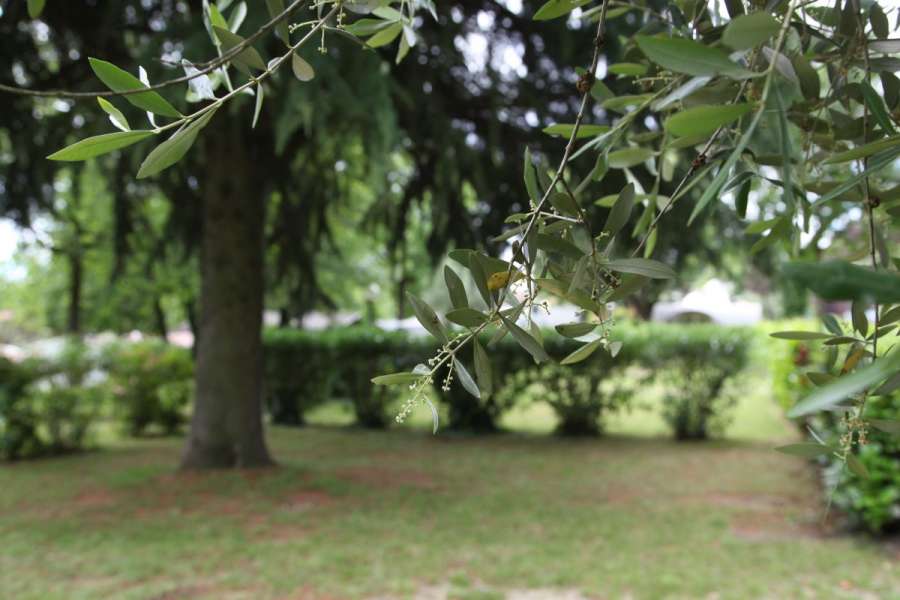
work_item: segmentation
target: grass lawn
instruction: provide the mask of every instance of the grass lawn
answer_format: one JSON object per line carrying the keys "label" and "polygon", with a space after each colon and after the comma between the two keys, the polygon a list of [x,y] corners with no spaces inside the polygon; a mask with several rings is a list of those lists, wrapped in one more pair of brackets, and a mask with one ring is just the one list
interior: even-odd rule
{"label": "grass lawn", "polygon": [[[801,460],[774,453],[770,447],[793,434],[766,399],[752,394],[744,399],[728,441],[678,444],[653,434],[664,432],[659,422],[641,412],[611,421],[607,439],[564,440],[533,432],[553,426],[538,406],[511,414],[506,423],[524,431],[488,437],[433,436],[413,427],[374,433],[322,424],[300,430],[272,429],[269,434],[280,469],[251,473],[174,474],[181,440],[117,441],[96,452],[0,467],[0,599],[154,598],[376,598],[566,600],[594,598],[900,598],[900,560],[896,546],[842,534],[822,524],[823,502],[813,471]],[[318,421],[341,420],[341,411],[332,407],[319,412]]]}

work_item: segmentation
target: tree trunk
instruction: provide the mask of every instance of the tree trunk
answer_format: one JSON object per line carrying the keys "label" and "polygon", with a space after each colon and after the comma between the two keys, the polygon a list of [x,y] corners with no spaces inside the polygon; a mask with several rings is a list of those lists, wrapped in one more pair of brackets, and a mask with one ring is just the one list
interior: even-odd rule
{"label": "tree trunk", "polygon": [[168,329],[165,312],[162,306],[160,298],[156,296],[153,301],[153,306],[154,318],[158,335],[164,340],[168,340]]}
{"label": "tree trunk", "polygon": [[273,464],[265,442],[262,421],[262,350],[261,335],[264,283],[263,279],[265,195],[253,177],[253,163],[240,142],[221,134],[204,135],[207,169],[204,180],[201,267],[200,319],[196,366],[196,396],[190,434],[182,461],[182,469],[197,469],[268,466]]}
{"label": "tree trunk", "polygon": [[69,296],[67,326],[67,332],[74,335],[80,334],[81,330],[81,302],[83,275],[83,264],[80,252],[76,251],[68,254],[70,276],[69,287]]}

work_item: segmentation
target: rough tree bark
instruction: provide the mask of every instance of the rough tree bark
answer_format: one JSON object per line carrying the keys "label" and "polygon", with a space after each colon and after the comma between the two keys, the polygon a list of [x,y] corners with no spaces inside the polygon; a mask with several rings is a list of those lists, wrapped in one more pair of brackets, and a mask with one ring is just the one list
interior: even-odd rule
{"label": "rough tree bark", "polygon": [[241,468],[270,466],[273,462],[266,445],[262,424],[262,349],[261,336],[264,282],[263,278],[265,194],[253,176],[253,161],[238,136],[221,134],[204,135],[206,173],[203,178],[203,217],[199,338],[197,342],[196,377],[196,397],[190,433],[182,462],[182,469]]}

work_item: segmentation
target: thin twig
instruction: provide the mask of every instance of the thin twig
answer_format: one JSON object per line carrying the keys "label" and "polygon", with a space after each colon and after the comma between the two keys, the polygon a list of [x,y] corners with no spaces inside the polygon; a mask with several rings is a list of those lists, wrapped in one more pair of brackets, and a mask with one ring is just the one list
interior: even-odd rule
{"label": "thin twig", "polygon": [[[642,250],[650,236],[657,226],[662,217],[667,213],[677,198],[678,194],[691,177],[705,164],[710,150],[721,132],[725,130],[727,126],[721,126],[713,134],[678,185],[666,204],[653,220],[631,256],[635,256]],[[797,3],[796,0],[792,0],[788,7],[775,45],[774,54],[766,71],[766,75],[759,104],[758,112],[763,112],[767,100],[778,56],[784,44]],[[735,100],[743,94],[750,82],[749,78],[743,82]]]}
{"label": "thin twig", "polygon": [[[561,179],[574,150],[579,131],[590,103],[591,93],[604,42],[603,37],[609,0],[603,0],[594,40],[594,48],[590,65],[586,74],[589,85],[585,85],[582,94],[580,106],[568,141],[558,167],[551,181],[537,205],[532,209],[530,218],[522,234],[523,246],[527,243],[527,239],[539,220],[541,212],[544,208],[557,184]],[[502,289],[497,302],[498,307],[502,306],[512,282],[512,274],[515,269],[516,256],[513,255],[507,273],[507,285]],[[525,250],[521,248],[523,258]]]}
{"label": "thin twig", "polygon": [[217,58],[207,62],[205,67],[198,70],[194,73],[167,80],[159,83],[131,90],[116,91],[108,90],[95,91],[47,90],[24,88],[0,83],[0,92],[24,96],[39,97],[70,98],[74,99],[87,98],[124,96],[163,89],[172,85],[188,82],[196,78],[209,74],[229,61],[285,19],[293,12],[309,2],[309,0],[295,0],[290,6],[262,26],[258,30],[238,44],[223,53]]}

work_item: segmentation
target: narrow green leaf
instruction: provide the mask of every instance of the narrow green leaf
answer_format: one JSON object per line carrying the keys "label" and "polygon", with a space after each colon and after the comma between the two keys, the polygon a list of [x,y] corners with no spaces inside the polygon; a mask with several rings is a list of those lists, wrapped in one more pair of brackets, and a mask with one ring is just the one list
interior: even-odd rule
{"label": "narrow green leaf", "polygon": [[562,365],[568,365],[580,362],[588,358],[604,343],[602,337],[585,344],[568,355],[559,363]]}
{"label": "narrow green leaf", "polygon": [[292,55],[292,69],[293,73],[297,79],[303,82],[311,81],[315,76],[315,72],[312,66],[295,52]]}
{"label": "narrow green leaf", "polygon": [[487,286],[487,282],[489,275],[485,266],[485,262],[480,259],[479,253],[472,253],[468,266],[472,277],[475,283],[476,287],[485,303],[489,308],[493,303],[491,292]]}
{"label": "narrow green leaf", "polygon": [[833,452],[832,448],[826,445],[810,442],[805,442],[776,447],[775,450],[786,454],[808,458],[813,458]]}
{"label": "narrow green leaf", "polygon": [[895,351],[881,357],[868,365],[852,373],[840,377],[832,383],[826,386],[818,388],[812,393],[788,411],[788,417],[793,418],[804,416],[834,406],[848,398],[880,382],[895,372],[900,366],[900,351]]}
{"label": "narrow green leaf", "polygon": [[677,102],[698,91],[707,85],[712,80],[712,76],[701,76],[692,78],[661,99],[654,101],[650,108],[655,111],[661,111],[671,106]]}
{"label": "narrow green leaf", "polygon": [[478,399],[481,399],[481,392],[473,377],[458,359],[454,358],[453,361],[454,369],[460,382],[465,390]]}
{"label": "narrow green leaf", "polygon": [[[608,132],[610,127],[603,125],[587,125],[583,124],[579,127],[576,139],[598,136]],[[554,124],[543,129],[542,132],[549,135],[568,138],[570,137],[574,128],[574,124]]]}
{"label": "narrow green leaf", "polygon": [[131,129],[129,124],[126,118],[113,104],[101,97],[96,98],[100,106],[109,116],[110,120],[115,127],[123,131],[130,131]]}
{"label": "narrow green leaf", "polygon": [[[136,77],[109,62],[89,57],[90,66],[99,80],[111,90],[115,92],[123,92],[148,87]],[[159,115],[172,118],[178,118],[182,116],[171,104],[155,91],[142,92],[124,95],[124,99],[141,109]]]}
{"label": "narrow green leaf", "polygon": [[779,22],[766,12],[760,11],[736,17],[727,25],[723,33],[722,40],[728,46],[736,50],[750,49],[768,40],[779,32],[780,26]]}
{"label": "narrow green leaf", "polygon": [[345,31],[357,37],[363,37],[375,34],[376,33],[390,26],[395,22],[381,19],[361,19],[345,27]]}
{"label": "narrow green leaf", "polygon": [[823,164],[834,164],[846,162],[867,157],[900,145],[900,135],[897,135],[874,141],[834,155],[825,160]]}
{"label": "narrow green leaf", "polygon": [[429,333],[442,342],[446,341],[447,337],[443,327],[436,313],[429,305],[412,294],[407,292],[406,296],[412,307],[416,318]]}
{"label": "narrow green leaf", "polygon": [[540,201],[541,195],[538,186],[535,168],[531,158],[530,149],[526,146],[524,157],[524,179],[527,191],[530,198],[533,203],[536,204]]}
{"label": "narrow green leaf", "polygon": [[870,177],[889,165],[892,165],[897,157],[900,156],[900,144],[891,144],[889,148],[876,154],[868,161],[866,169],[854,173],[841,179],[841,183],[835,186],[829,191],[818,198],[811,206],[815,207],[840,197],[849,191],[857,187],[863,179]]}
{"label": "narrow green leaf", "polygon": [[900,421],[896,420],[870,419],[869,423],[878,429],[887,433],[900,435]]}
{"label": "narrow green leaf", "polygon": [[[249,69],[256,69],[262,71],[267,69],[266,63],[256,49],[251,46],[247,46],[231,59],[234,65],[238,67],[242,67],[245,72],[250,73]],[[226,52],[239,45],[245,42],[245,38],[224,28],[214,25],[213,29],[222,46]]]}
{"label": "narrow green leaf", "polygon": [[640,77],[647,72],[648,68],[646,65],[635,63],[629,63],[624,62],[620,63],[616,63],[608,66],[607,71],[616,75]]}
{"label": "narrow green leaf", "polygon": [[851,472],[864,479],[869,479],[869,472],[865,466],[856,455],[849,453],[846,457],[848,467]]}
{"label": "narrow green leaf", "polygon": [[596,323],[591,323],[579,322],[577,323],[562,324],[555,326],[557,332],[566,337],[575,338],[583,336],[596,329],[597,325]]}
{"label": "narrow green leaf", "polygon": [[396,22],[381,30],[368,39],[367,44],[369,47],[376,48],[389,44],[400,35],[403,29],[401,22]]}
{"label": "narrow green leaf", "polygon": [[[896,129],[880,95],[874,90],[868,82],[864,81],[859,84],[865,102],[875,119],[886,134],[893,135],[897,133]],[[896,51],[900,52],[900,43]]]}
{"label": "narrow green leaf", "polygon": [[488,316],[472,308],[465,307],[463,308],[453,309],[446,313],[446,319],[456,324],[469,328],[475,328],[488,321]]}
{"label": "narrow green leaf", "polygon": [[536,21],[551,20],[563,16],[567,14],[576,8],[588,4],[591,0],[550,0],[542,5],[534,15],[532,19]]}
{"label": "narrow green leaf", "polygon": [[655,260],[643,258],[628,258],[626,259],[618,259],[612,260],[605,266],[611,270],[619,272],[635,274],[654,279],[671,279],[676,277],[676,273],[672,268],[665,264]]}
{"label": "narrow green leaf", "polygon": [[721,167],[711,183],[706,187],[703,194],[695,206],[688,220],[688,225],[692,224],[694,220],[703,210],[712,199],[718,197],[722,187],[725,183],[732,169],[748,144],[759,122],[764,111],[758,109],[740,139],[737,145]]}
{"label": "narrow green leaf", "polygon": [[811,371],[806,373],[806,377],[815,385],[820,386],[826,385],[832,382],[838,378],[830,373],[814,372]]}
{"label": "narrow green leaf", "polygon": [[842,328],[836,317],[830,313],[826,313],[822,315],[821,319],[826,329],[835,335],[840,336],[844,333]]}
{"label": "narrow green leaf", "polygon": [[611,152],[607,156],[608,167],[618,169],[629,168],[644,163],[655,155],[654,151],[648,148],[636,147],[630,147]]}
{"label": "narrow green leaf", "polygon": [[247,3],[242,1],[237,4],[231,12],[228,27],[230,31],[237,32],[247,16]]}
{"label": "narrow green leaf", "polygon": [[534,235],[533,241],[534,246],[548,253],[557,253],[577,260],[584,256],[584,252],[573,244],[556,235],[539,233]]}
{"label": "narrow green leaf", "polygon": [[550,195],[549,200],[552,206],[563,215],[576,216],[580,214],[579,206],[575,200],[568,193],[557,192]]}
{"label": "narrow green leaf", "polygon": [[477,339],[473,339],[473,356],[475,369],[476,379],[483,398],[489,398],[493,391],[493,374],[490,359],[485,350]]}
{"label": "narrow green leaf", "polygon": [[874,392],[875,395],[883,396],[887,396],[900,389],[900,371],[889,378],[877,388]]}
{"label": "narrow green leaf", "polygon": [[256,86],[255,91],[256,95],[254,111],[251,127],[253,129],[255,129],[263,105],[264,99],[264,87],[261,83]]}
{"label": "narrow green leaf", "polygon": [[854,300],[851,305],[851,316],[852,324],[855,330],[865,337],[868,333],[869,325],[868,319],[865,313],[866,306],[862,301]]}
{"label": "narrow green leaf", "polygon": [[784,275],[798,284],[811,290],[824,300],[866,300],[883,304],[900,302],[900,274],[882,269],[874,270],[842,261],[824,261],[819,263],[793,262],[785,264],[782,269]]}
{"label": "narrow green leaf", "polygon": [[628,222],[634,205],[635,195],[634,183],[630,183],[621,190],[615,203],[612,207],[605,223],[603,230],[608,233],[610,237],[617,235],[624,225]]}
{"label": "narrow green leaf", "polygon": [[206,125],[217,111],[218,107],[210,109],[191,123],[181,128],[168,139],[160,144],[145,158],[140,167],[137,175],[138,179],[154,176],[169,167],[175,164],[184,157],[193,144],[198,134]]}
{"label": "narrow green leaf", "polygon": [[458,309],[465,308],[469,306],[464,284],[455,271],[448,266],[444,266],[444,277],[449,296],[453,307]]}
{"label": "narrow green leaf", "polygon": [[699,106],[680,111],[667,119],[664,124],[665,129],[675,136],[704,136],[713,132],[721,126],[726,125],[738,119],[748,113],[752,107],[748,102],[741,104],[711,105]]}
{"label": "narrow green leaf", "polygon": [[408,384],[418,380],[422,377],[422,375],[410,372],[399,372],[396,373],[378,376],[371,379],[372,383],[379,385],[395,385]]}
{"label": "narrow green leaf", "polygon": [[882,39],[887,38],[890,33],[890,27],[888,19],[882,8],[877,3],[873,3],[870,9],[869,16],[869,21],[874,32],[877,38]]}
{"label": "narrow green leaf", "polygon": [[45,4],[45,0],[28,0],[27,5],[28,13],[31,19],[38,19],[41,15],[44,9]]}
{"label": "narrow green leaf", "polygon": [[793,340],[817,340],[826,339],[831,337],[829,334],[817,332],[805,331],[783,331],[770,334],[771,337],[780,339]]}
{"label": "narrow green leaf", "polygon": [[528,333],[503,315],[499,315],[506,329],[513,337],[534,359],[537,363],[550,360],[549,356],[539,342]]}
{"label": "narrow green leaf", "polygon": [[[290,46],[290,34],[288,24],[288,18],[282,18],[276,26],[275,30],[276,34],[286,45]],[[267,7],[270,18],[273,19],[284,12],[285,8],[284,0],[266,0]]]}
{"label": "narrow green leaf", "polygon": [[154,131],[144,130],[117,132],[87,138],[60,150],[48,156],[47,159],[58,161],[83,161],[133,144],[154,135]]}
{"label": "narrow green leaf", "polygon": [[639,35],[634,37],[640,49],[651,61],[669,70],[696,76],[710,76],[722,74],[735,79],[742,79],[758,75],[741,67],[729,59],[728,55],[720,50],[684,38],[674,38],[652,37]]}

